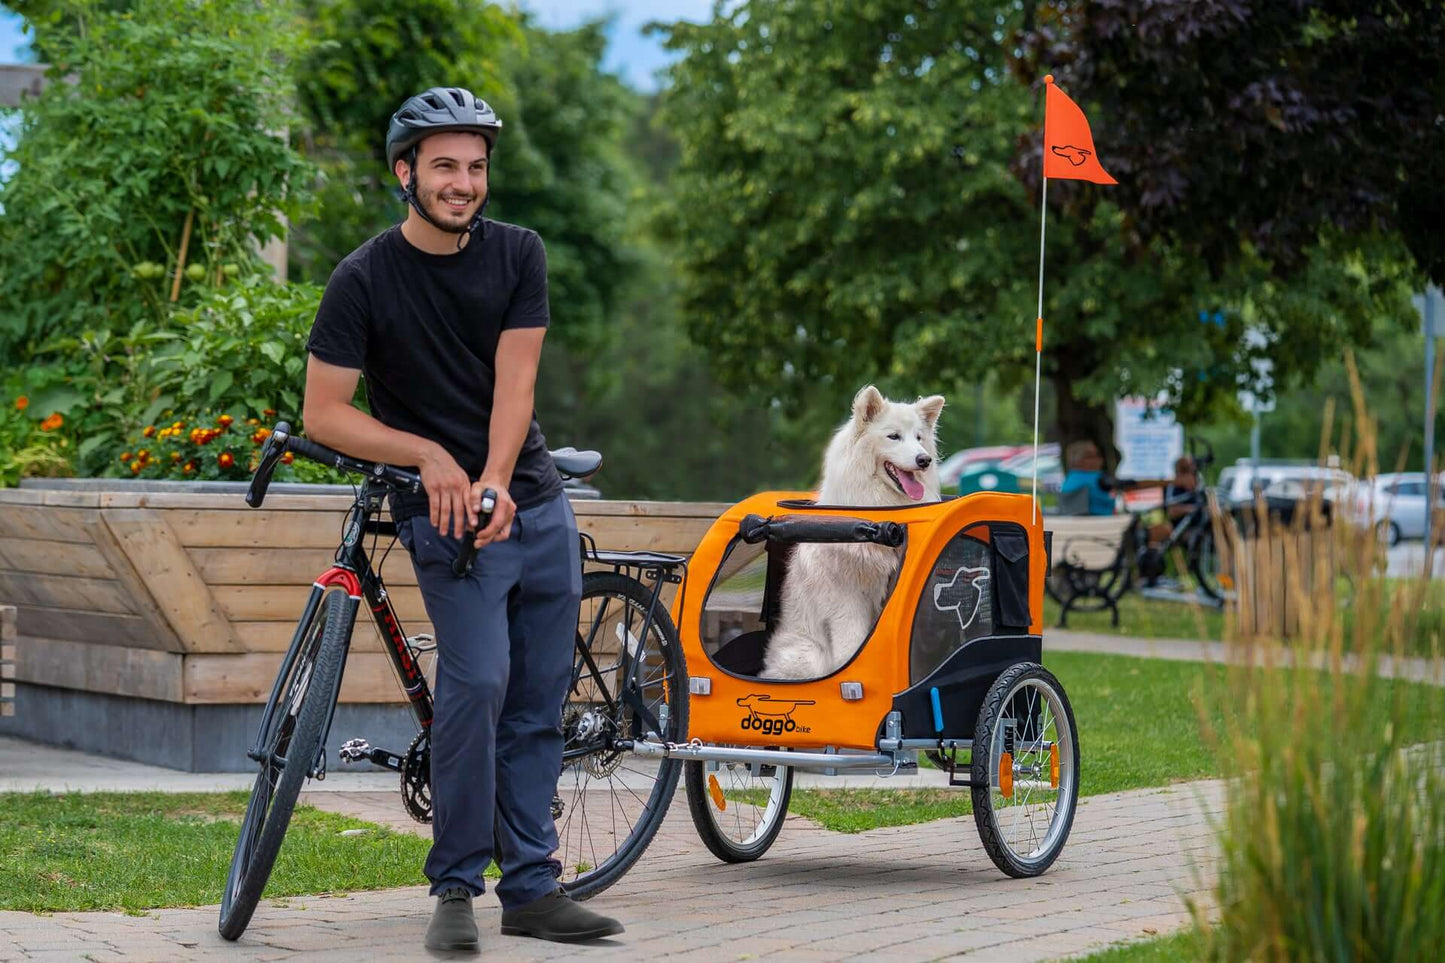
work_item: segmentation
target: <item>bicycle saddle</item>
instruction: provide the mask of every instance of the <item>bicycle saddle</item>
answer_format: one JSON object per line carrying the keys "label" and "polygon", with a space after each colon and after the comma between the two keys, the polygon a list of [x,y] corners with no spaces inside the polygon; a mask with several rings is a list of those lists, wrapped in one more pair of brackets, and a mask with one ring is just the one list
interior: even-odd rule
{"label": "bicycle saddle", "polygon": [[579,451],[569,446],[549,452],[558,471],[565,476],[580,478],[592,475],[601,468],[603,458],[600,453],[592,450]]}

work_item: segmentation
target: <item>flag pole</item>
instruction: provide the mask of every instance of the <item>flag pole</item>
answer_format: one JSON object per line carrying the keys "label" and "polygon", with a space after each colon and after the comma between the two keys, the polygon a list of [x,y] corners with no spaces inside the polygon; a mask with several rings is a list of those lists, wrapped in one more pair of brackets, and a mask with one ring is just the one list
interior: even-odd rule
{"label": "flag pole", "polygon": [[[1033,430],[1033,459],[1031,492],[1032,506],[1032,522],[1037,523],[1039,516],[1037,493],[1038,463],[1038,441],[1043,323],[1042,312],[1046,221],[1047,176],[1044,172],[1047,146],[1046,139],[1041,139],[1041,168],[1042,180],[1040,212],[1041,216],[1038,294],[1036,320],[1036,362]],[[1052,74],[1045,76],[1045,87],[1053,82]],[[1045,101],[1045,118],[1047,124],[1047,95]]]}
{"label": "flag pole", "polygon": [[1033,521],[1037,523],[1039,514],[1037,494],[1038,462],[1038,433],[1040,402],[1041,360],[1043,325],[1042,311],[1045,243],[1047,178],[1045,175],[1042,182],[1041,201],[1041,223],[1038,294],[1038,308],[1036,316],[1036,357],[1035,390],[1033,420],[1033,472],[1032,485]]}

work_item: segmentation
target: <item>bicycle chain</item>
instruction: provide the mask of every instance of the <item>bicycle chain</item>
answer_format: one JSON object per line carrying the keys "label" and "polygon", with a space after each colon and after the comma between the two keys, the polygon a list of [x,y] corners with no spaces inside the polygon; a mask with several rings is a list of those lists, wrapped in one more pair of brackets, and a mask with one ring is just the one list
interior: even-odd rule
{"label": "bicycle chain", "polygon": [[419,823],[428,824],[432,822],[432,797],[430,781],[430,730],[423,730],[413,741],[407,751],[401,768],[401,791],[406,811]]}

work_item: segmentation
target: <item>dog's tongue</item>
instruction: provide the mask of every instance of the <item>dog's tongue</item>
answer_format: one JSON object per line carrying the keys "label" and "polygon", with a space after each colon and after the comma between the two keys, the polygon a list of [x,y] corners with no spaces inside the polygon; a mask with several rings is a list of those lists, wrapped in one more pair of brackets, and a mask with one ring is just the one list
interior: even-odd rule
{"label": "dog's tongue", "polygon": [[913,473],[900,468],[897,473],[900,482],[907,496],[912,500],[921,500],[924,496],[924,488]]}

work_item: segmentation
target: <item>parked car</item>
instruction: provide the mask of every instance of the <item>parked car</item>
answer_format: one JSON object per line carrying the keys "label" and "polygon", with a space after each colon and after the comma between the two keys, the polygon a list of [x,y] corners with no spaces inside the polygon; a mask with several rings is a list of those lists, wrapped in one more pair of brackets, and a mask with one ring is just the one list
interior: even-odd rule
{"label": "parked car", "polygon": [[991,464],[995,465],[1020,451],[1020,446],[1004,445],[969,448],[954,453],[941,462],[938,470],[940,485],[945,491],[957,485],[959,478],[965,471]]}
{"label": "parked car", "polygon": [[1324,499],[1335,501],[1346,498],[1355,484],[1354,476],[1337,467],[1302,461],[1261,460],[1256,474],[1251,459],[1243,458],[1221,472],[1217,488],[1222,502],[1229,507],[1247,504],[1255,498],[1256,478],[1260,489],[1267,497],[1300,500],[1311,496],[1318,490]]}
{"label": "parked car", "polygon": [[[1038,463],[1038,480],[1039,490],[1045,492],[1057,492],[1061,489],[1064,475],[1061,452],[1058,443],[1050,443],[1039,446]],[[1026,491],[1030,489],[1034,470],[1033,461],[1033,450],[1031,446],[1020,447],[1017,453],[1000,462],[999,468],[1018,476],[1022,490]]]}
{"label": "parked car", "polygon": [[[1392,546],[1397,544],[1402,538],[1423,538],[1425,534],[1425,510],[1428,494],[1428,482],[1426,474],[1422,472],[1380,474],[1372,479],[1362,481],[1355,487],[1352,507],[1356,524],[1376,526],[1383,541]],[[1436,511],[1445,508],[1445,498],[1441,498],[1439,482],[1437,478]]]}

